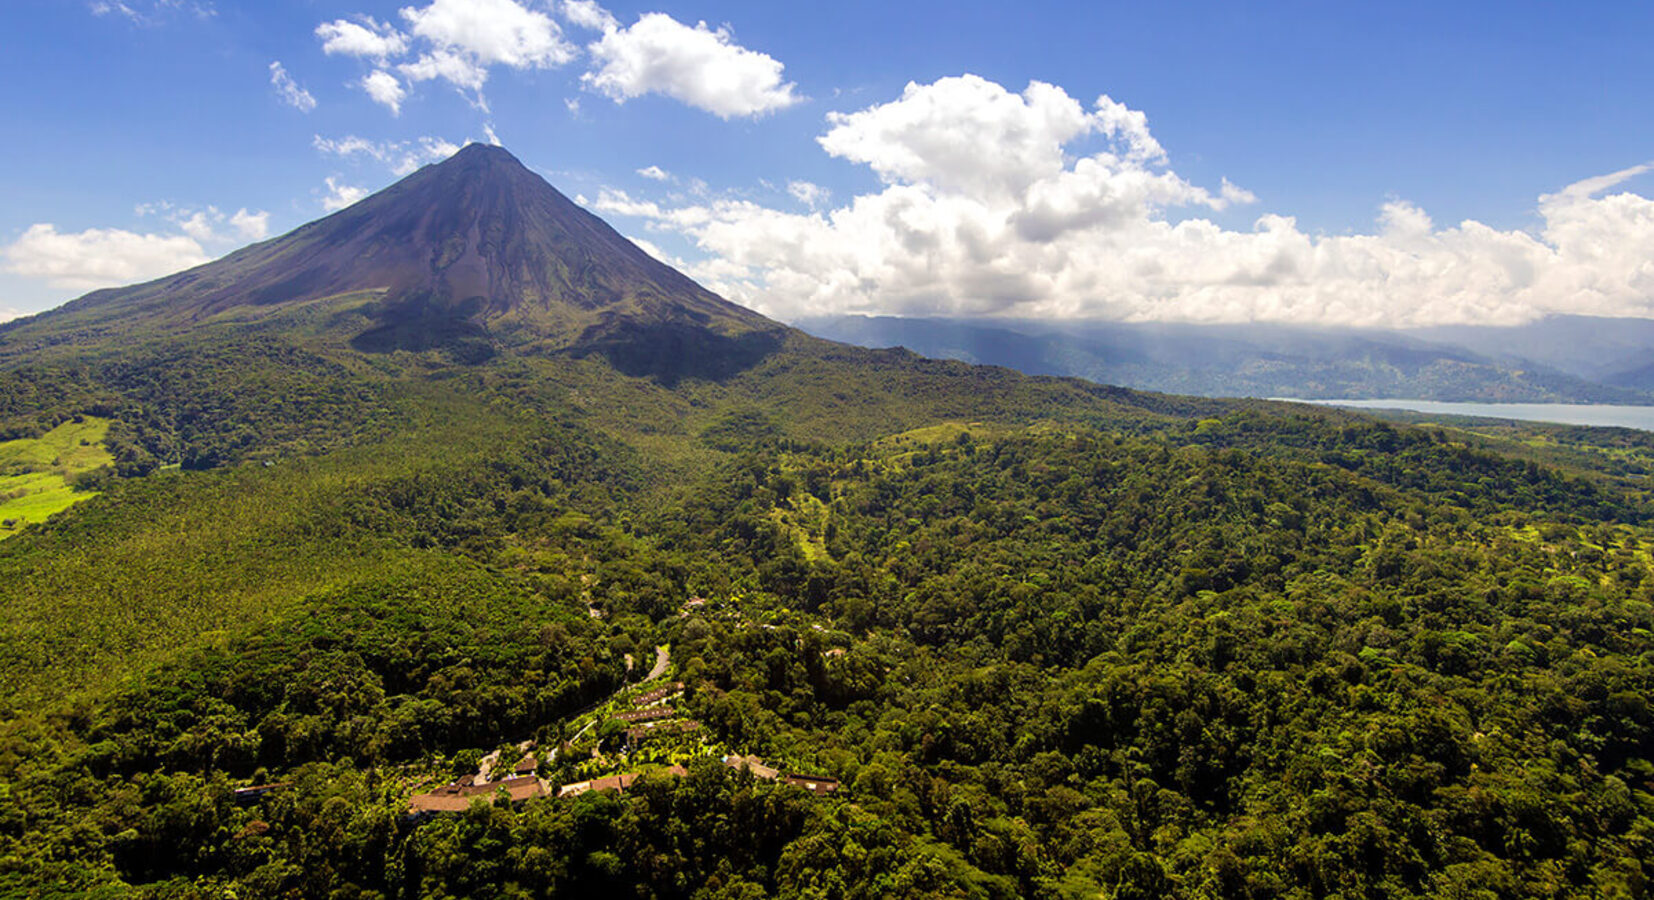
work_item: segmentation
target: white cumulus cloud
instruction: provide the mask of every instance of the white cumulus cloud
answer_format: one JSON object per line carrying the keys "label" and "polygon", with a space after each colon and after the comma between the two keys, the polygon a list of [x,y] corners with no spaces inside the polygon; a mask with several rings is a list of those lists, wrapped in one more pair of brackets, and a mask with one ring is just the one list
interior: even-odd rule
{"label": "white cumulus cloud", "polygon": [[243,207],[229,217],[228,222],[237,237],[247,240],[254,241],[261,240],[269,235],[269,213],[263,210],[253,214]]}
{"label": "white cumulus cloud", "polygon": [[383,69],[377,69],[362,78],[360,84],[364,91],[376,102],[388,108],[394,116],[399,115],[402,101],[405,97],[406,92],[396,77]]}
{"label": "white cumulus cloud", "polygon": [[[661,12],[646,13],[628,28],[594,0],[432,0],[425,5],[399,9],[403,29],[363,14],[319,23],[313,31],[326,54],[358,57],[373,67],[355,83],[396,116],[411,86],[440,79],[463,91],[485,114],[490,109],[483,90],[496,66],[519,70],[549,69],[573,62],[581,53],[546,9],[554,11],[572,26],[602,33],[587,49],[592,64],[581,80],[586,87],[620,102],[650,93],[665,95],[724,118],[760,115],[800,103],[795,84],[783,80],[784,65],[767,54],[740,46],[727,27],[712,28],[702,21],[691,27]],[[571,113],[578,114],[578,101],[570,97],[564,101]]]}
{"label": "white cumulus cloud", "polygon": [[725,119],[741,116],[754,116],[791,106],[801,101],[793,83],[783,81],[784,64],[768,55],[739,46],[727,28],[711,29],[702,21],[690,27],[661,12],[643,14],[634,25],[624,28],[594,4],[566,3],[565,14],[578,24],[603,28],[603,35],[588,47],[595,67],[581,78],[592,89],[620,102],[653,92],[671,97]]}
{"label": "white cumulus cloud", "polygon": [[362,16],[359,22],[342,19],[320,24],[315,30],[315,35],[323,41],[323,51],[330,55],[349,55],[382,61],[404,54],[408,49],[409,37],[395,29],[392,25],[378,21],[369,16]]}
{"label": "white cumulus cloud", "polygon": [[651,180],[665,182],[671,180],[671,175],[666,171],[657,165],[651,165],[646,167],[637,169],[636,173],[641,176]]}
{"label": "white cumulus cloud", "polygon": [[565,39],[560,25],[532,2],[513,0],[433,0],[424,6],[405,6],[398,11],[406,31],[363,14],[321,23],[313,31],[327,54],[353,56],[367,61],[374,67],[356,83],[376,102],[398,115],[410,85],[441,79],[472,95],[473,104],[486,111],[487,104],[482,92],[493,67],[502,66],[520,70],[543,69],[567,64],[577,56],[577,48]]}
{"label": "white cumulus cloud", "polygon": [[274,61],[269,64],[270,81],[280,99],[288,105],[307,113],[315,109],[317,102],[313,96],[294,81],[279,61]]}
{"label": "white cumulus cloud", "polygon": [[1035,81],[1019,95],[979,76],[967,75],[924,85],[910,83],[899,100],[852,113],[829,113],[829,130],[818,141],[833,156],[868,165],[886,181],[923,183],[977,195],[1005,196],[1026,190],[1032,183],[1059,176],[1067,166],[1066,144],[1092,133],[1103,134],[1117,141],[1118,160],[1158,160],[1164,154],[1147,130],[1146,118],[1103,96],[1091,112],[1059,87]]}
{"label": "white cumulus cloud", "polygon": [[1415,205],[1393,200],[1382,207],[1371,233],[1327,236],[1305,232],[1288,214],[1262,212],[1249,230],[1226,229],[1201,214],[1257,200],[1226,180],[1215,191],[1190,183],[1172,170],[1144,115],[1104,95],[1087,107],[1058,87],[1035,82],[1019,93],[969,75],[909,87],[894,101],[829,117],[819,144],[832,156],[874,170],[885,185],[830,209],[790,212],[735,198],[672,207],[612,190],[599,193],[598,210],[643,219],[648,229],[681,233],[708,255],[691,272],[727,296],[779,316],[837,312],[1225,322],[1258,321],[1401,327],[1448,323],[1518,323],[1551,313],[1654,316],[1654,199],[1613,189],[1652,169],[1646,165],[1587,179],[1539,198],[1537,231],[1501,230],[1473,220],[1442,227]]}
{"label": "white cumulus cloud", "polygon": [[435,0],[428,7],[405,7],[400,12],[413,34],[427,42],[429,49],[418,59],[402,67],[403,75],[417,81],[441,77],[463,88],[478,91],[486,79],[488,66],[503,65],[517,69],[548,68],[564,64],[575,58],[576,48],[563,38],[561,28],[550,16],[510,0]]}
{"label": "white cumulus cloud", "polygon": [[6,272],[29,278],[41,279],[54,288],[86,290],[144,281],[205,263],[210,258],[195,239],[187,235],[142,234],[118,229],[88,229],[80,232],[64,233],[48,222],[31,225],[17,240],[0,250]]}
{"label": "white cumulus cloud", "polygon": [[593,0],[565,0],[561,8],[561,13],[566,20],[578,27],[596,31],[607,31],[617,29],[620,25],[613,15]]}

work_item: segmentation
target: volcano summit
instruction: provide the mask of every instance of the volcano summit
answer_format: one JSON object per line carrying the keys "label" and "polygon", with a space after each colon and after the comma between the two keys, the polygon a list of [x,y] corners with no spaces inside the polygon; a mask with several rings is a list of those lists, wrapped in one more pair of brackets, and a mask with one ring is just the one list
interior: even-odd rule
{"label": "volcano summit", "polygon": [[98,291],[6,330],[0,353],[11,347],[76,340],[152,327],[169,330],[213,320],[276,321],[302,308],[327,310],[329,330],[346,335],[354,348],[369,352],[444,350],[457,361],[479,362],[503,348],[583,354],[600,351],[625,371],[675,378],[685,374],[712,375],[750,364],[780,343],[784,326],[720,298],[640,249],[604,222],[573,203],[501,147],[471,143],[456,153],[337,213],[196,268],[134,287]]}

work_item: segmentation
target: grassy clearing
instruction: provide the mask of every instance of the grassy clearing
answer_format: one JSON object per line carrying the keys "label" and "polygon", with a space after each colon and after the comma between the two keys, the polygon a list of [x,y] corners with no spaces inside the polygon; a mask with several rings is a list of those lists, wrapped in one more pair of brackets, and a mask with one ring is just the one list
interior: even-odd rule
{"label": "grassy clearing", "polygon": [[830,508],[814,496],[800,491],[787,500],[787,509],[778,505],[768,513],[768,518],[790,535],[805,559],[810,562],[831,561],[831,556],[827,549],[825,539],[826,528],[831,516]]}
{"label": "grassy clearing", "polygon": [[110,424],[109,420],[95,417],[84,417],[78,421],[66,422],[39,438],[0,442],[0,540],[12,536],[31,524],[42,522],[76,503],[96,496],[95,492],[73,490],[70,481],[74,476],[114,463],[113,458],[103,444]]}
{"label": "grassy clearing", "polygon": [[108,419],[86,416],[77,421],[66,422],[39,438],[0,442],[0,475],[13,475],[34,472],[52,471],[62,475],[70,475],[112,463],[113,459],[102,444],[111,423]]}
{"label": "grassy clearing", "polygon": [[992,429],[980,421],[968,423],[956,421],[951,421],[912,429],[880,438],[874,442],[874,446],[885,450],[915,445],[920,446],[945,443],[957,440],[961,434],[972,434],[979,437],[991,431],[1002,432],[1008,430],[1002,427]]}

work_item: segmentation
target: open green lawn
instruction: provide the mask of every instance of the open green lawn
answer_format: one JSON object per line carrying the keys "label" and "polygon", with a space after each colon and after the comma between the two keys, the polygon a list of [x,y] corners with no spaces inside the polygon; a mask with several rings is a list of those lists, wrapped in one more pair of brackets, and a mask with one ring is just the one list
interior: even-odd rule
{"label": "open green lawn", "polygon": [[0,442],[0,540],[9,537],[31,524],[40,522],[80,501],[96,496],[94,492],[72,490],[70,478],[115,462],[103,443],[110,420],[94,417],[82,417],[80,421],[66,422],[39,438]]}

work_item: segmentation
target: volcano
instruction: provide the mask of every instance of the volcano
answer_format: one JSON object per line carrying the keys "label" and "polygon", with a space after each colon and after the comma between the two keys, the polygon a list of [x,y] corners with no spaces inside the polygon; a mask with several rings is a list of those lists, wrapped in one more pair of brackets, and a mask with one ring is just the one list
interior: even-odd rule
{"label": "volcano", "polygon": [[686,375],[718,376],[750,365],[781,343],[787,328],[720,297],[655,258],[567,198],[501,147],[471,143],[443,162],[433,164],[341,211],[202,266],[144,284],[95,292],[0,332],[13,350],[102,338],[151,326],[174,330],[206,322],[238,321],[269,324],[304,309],[313,320],[319,307],[326,322],[360,352],[439,351],[460,362],[479,362],[504,349],[575,354],[603,353],[621,371],[673,379]]}

